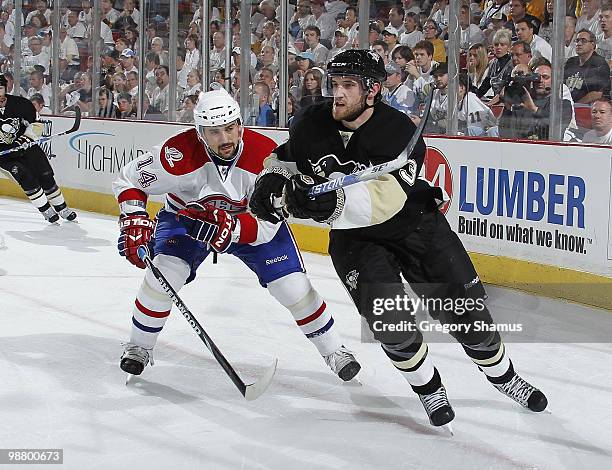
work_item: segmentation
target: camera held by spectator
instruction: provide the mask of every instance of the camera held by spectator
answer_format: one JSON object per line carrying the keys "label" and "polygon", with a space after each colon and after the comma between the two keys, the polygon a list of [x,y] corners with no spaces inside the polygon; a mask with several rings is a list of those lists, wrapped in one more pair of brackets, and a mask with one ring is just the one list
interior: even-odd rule
{"label": "camera held by spectator", "polygon": [[522,105],[527,99],[527,95],[533,87],[533,85],[540,82],[541,78],[539,74],[534,72],[526,72],[518,68],[510,78],[503,80],[491,80],[492,87],[498,87],[502,89],[500,96],[502,97],[504,103],[510,106],[517,105]]}

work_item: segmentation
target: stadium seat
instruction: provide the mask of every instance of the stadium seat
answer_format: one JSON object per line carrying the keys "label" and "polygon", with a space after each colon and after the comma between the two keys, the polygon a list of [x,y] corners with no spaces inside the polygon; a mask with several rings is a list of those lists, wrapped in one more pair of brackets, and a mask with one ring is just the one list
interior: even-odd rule
{"label": "stadium seat", "polygon": [[574,108],[576,119],[576,123],[579,128],[591,129],[592,125],[591,106],[585,106],[575,105]]}

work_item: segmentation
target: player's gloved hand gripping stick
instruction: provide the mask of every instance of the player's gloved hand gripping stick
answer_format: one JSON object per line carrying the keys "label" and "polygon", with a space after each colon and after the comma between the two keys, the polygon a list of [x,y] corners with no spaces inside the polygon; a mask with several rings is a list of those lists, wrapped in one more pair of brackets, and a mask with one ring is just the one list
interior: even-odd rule
{"label": "player's gloved hand gripping stick", "polygon": [[[308,191],[308,194],[312,199],[318,195],[326,193],[361,182],[370,180],[399,169],[405,166],[408,162],[409,158],[422,134],[428,118],[435,87],[434,88],[433,84],[427,96],[421,120],[405,149],[393,160],[369,167],[363,170],[312,186]],[[277,210],[277,214],[287,217],[289,213],[284,209],[285,205],[284,198],[273,197],[273,205]]]}
{"label": "player's gloved hand gripping stick", "polygon": [[144,246],[138,247],[138,256],[146,265],[151,271],[162,287],[178,308],[181,313],[209,350],[213,356],[245,398],[250,401],[254,400],[260,396],[267,388],[271,382],[276,370],[278,360],[276,359],[256,382],[249,384],[244,383],[207,333],[183,302],[173,288],[160,271],[153,263],[147,248]]}
{"label": "player's gloved hand gripping stick", "polygon": [[28,140],[22,144],[16,147],[0,151],[0,156],[19,151],[25,150],[36,145],[38,145],[48,141],[54,138],[72,133],[78,130],[80,126],[81,120],[81,109],[77,106],[73,109],[75,109],[75,119],[72,127],[65,131],[38,139],[34,140]]}

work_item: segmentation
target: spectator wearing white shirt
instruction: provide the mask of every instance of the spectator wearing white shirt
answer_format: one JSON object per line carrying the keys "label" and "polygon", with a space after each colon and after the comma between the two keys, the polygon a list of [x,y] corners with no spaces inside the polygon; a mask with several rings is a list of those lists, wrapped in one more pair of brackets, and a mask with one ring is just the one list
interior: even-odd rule
{"label": "spectator wearing white shirt", "polygon": [[114,9],[114,0],[100,0],[100,5],[102,12],[102,21],[106,22],[111,28],[120,16],[119,10]]}
{"label": "spectator wearing white shirt", "polygon": [[343,26],[347,29],[348,39],[351,45],[358,37],[358,31],[359,27],[358,20],[358,16],[356,8],[351,6],[346,8],[344,21]]}
{"label": "spectator wearing white shirt", "polygon": [[341,0],[328,0],[325,4],[326,11],[335,18],[340,14],[344,14],[347,10],[348,4]]}
{"label": "spectator wearing white shirt", "polygon": [[51,10],[48,9],[47,0],[36,0],[36,9],[31,11],[27,16],[25,21],[27,23],[31,21],[32,17],[39,14],[44,16],[48,24],[52,23],[51,22]]}
{"label": "spectator wearing white shirt", "polygon": [[182,97],[183,101],[187,96],[198,95],[202,91],[202,87],[200,73],[198,69],[193,69],[188,72],[186,80],[186,87]]}
{"label": "spectator wearing white shirt", "polygon": [[601,0],[583,0],[583,12],[577,20],[576,26],[576,30],[579,31],[586,29],[593,32],[596,36],[602,33],[600,26],[599,20],[601,12],[600,10]]}
{"label": "spectator wearing white shirt", "polygon": [[311,5],[310,0],[297,0],[295,13],[291,16],[289,22],[291,35],[295,38],[301,37],[306,27],[310,25],[314,25],[315,19],[311,12]]}
{"label": "spectator wearing white shirt", "polygon": [[330,46],[334,38],[334,33],[337,28],[335,16],[325,11],[324,0],[311,0],[311,10],[315,20],[315,25],[321,30],[321,40],[327,48],[327,41]]}
{"label": "spectator wearing white shirt", "polygon": [[164,43],[162,37],[154,37],[151,41],[151,51],[156,53],[159,57],[160,65],[168,66],[169,60],[169,56],[168,51],[163,49]]}
{"label": "spectator wearing white shirt", "polygon": [[80,62],[79,50],[75,40],[70,37],[67,33],[67,28],[64,26],[60,26],[60,32],[59,36],[60,42],[60,46],[59,59],[65,59],[67,63],[67,68],[69,69],[72,76],[79,70]]}
{"label": "spectator wearing white shirt", "polygon": [[225,47],[225,38],[224,34],[218,31],[213,34],[212,42],[213,40],[213,47],[210,52],[209,61],[209,69],[211,73],[221,68],[225,68],[225,56],[226,52]]}
{"label": "spectator wearing white shirt", "polygon": [[38,36],[33,36],[29,38],[28,43],[31,54],[22,58],[24,69],[25,67],[26,72],[31,72],[35,66],[41,66],[43,69],[43,74],[47,74],[49,71],[50,60],[49,55],[42,50],[42,38]]}
{"label": "spectator wearing white shirt", "polygon": [[123,73],[134,72],[139,71],[135,64],[136,60],[136,55],[134,51],[126,47],[121,53],[119,57],[121,65],[121,69],[123,70]]}
{"label": "spectator wearing white shirt", "polygon": [[195,69],[199,69],[200,65],[200,55],[198,47],[199,41],[197,35],[191,34],[185,39],[185,45],[186,51],[185,62],[187,70]]}
{"label": "spectator wearing white shirt", "polygon": [[78,17],[78,21],[83,24],[86,28],[89,34],[92,29],[93,25],[93,13],[91,7],[91,0],[82,0],[81,4],[82,8],[82,11],[80,11]]}
{"label": "spectator wearing white shirt", "polygon": [[436,0],[432,8],[431,13],[428,19],[435,21],[440,27],[444,29],[448,27],[449,19],[449,8],[448,0]]}
{"label": "spectator wearing white shirt", "polygon": [[320,32],[319,28],[313,25],[311,25],[306,27],[304,31],[304,39],[307,50],[313,54],[314,58],[315,65],[319,67],[325,66],[329,51],[329,49],[324,46],[320,43]]}
{"label": "spectator wearing white shirt", "polygon": [[431,73],[433,69],[439,65],[433,58],[434,49],[432,43],[424,40],[416,44],[414,48],[414,63],[408,63],[406,67],[408,74],[406,81],[406,85],[412,88],[419,101],[422,101],[426,95],[425,91],[426,85],[432,81]]}
{"label": "spectator wearing white shirt", "polygon": [[68,11],[67,21],[68,19],[68,26],[67,34],[72,38],[76,40],[82,40],[88,37],[87,30],[84,24],[78,21],[78,15],[76,11]]}
{"label": "spectator wearing white shirt", "polygon": [[484,43],[485,38],[481,29],[476,25],[470,22],[470,11],[468,5],[461,5],[459,14],[460,38],[460,46],[463,52],[467,50],[473,45],[476,44]]}
{"label": "spectator wearing white shirt", "polygon": [[51,109],[45,105],[44,99],[42,95],[36,93],[29,98],[36,110],[38,117],[42,115],[51,115],[52,113]]}
{"label": "spectator wearing white shirt", "polygon": [[383,101],[392,107],[409,116],[414,110],[416,102],[415,96],[412,90],[402,83],[402,68],[397,62],[388,62],[385,67],[387,74],[387,80],[383,83],[384,89],[382,95]]}
{"label": "spectator wearing white shirt", "polygon": [[591,143],[607,145],[612,145],[612,104],[610,100],[606,98],[600,98],[594,102],[591,110],[592,122],[592,130],[586,132],[583,138],[583,143]]}
{"label": "spectator wearing white shirt", "polygon": [[395,28],[398,32],[398,39],[405,31],[404,23],[405,15],[405,10],[401,7],[395,6],[390,9],[389,14],[389,25]]}
{"label": "spectator wearing white shirt", "polygon": [[532,55],[534,58],[539,57],[545,57],[549,62],[552,61],[552,47],[543,39],[534,33],[534,26],[531,21],[524,19],[518,21],[515,25],[516,29],[516,33],[520,41],[524,41],[530,45]]}
{"label": "spectator wearing white shirt", "polygon": [[600,21],[600,28],[603,32],[597,36],[597,47],[596,52],[607,60],[610,65],[612,65],[612,3],[608,3],[601,8]]}
{"label": "spectator wearing white shirt", "polygon": [[396,28],[388,24],[382,32],[383,40],[387,45],[387,58],[390,59],[395,48],[401,45],[398,43],[399,34]]}
{"label": "spectator wearing white shirt", "polygon": [[413,49],[417,43],[424,40],[424,36],[422,32],[418,28],[418,14],[412,13],[414,12],[410,12],[405,14],[404,23],[405,32],[400,36],[400,44],[408,46]]}
{"label": "spectator wearing white shirt", "polygon": [[418,16],[421,12],[420,4],[419,6],[418,3],[421,3],[415,0],[402,0],[402,6],[404,10],[405,14],[412,13]]}
{"label": "spectator wearing white shirt", "polygon": [[30,87],[27,93],[27,98],[30,99],[33,95],[37,93],[41,95],[44,99],[45,105],[49,107],[51,102],[51,97],[52,93],[50,87],[44,83],[43,74],[40,70],[35,70],[30,73]]}
{"label": "spectator wearing white shirt", "polygon": [[177,85],[180,92],[184,91],[187,87],[187,74],[189,73],[190,69],[186,66],[185,61],[186,51],[182,47],[177,50],[176,64],[177,78]]}
{"label": "spectator wearing white shirt", "polygon": [[344,30],[344,29],[340,28],[335,31],[334,36],[334,40],[332,49],[328,52],[327,62],[330,62],[335,56],[344,51],[348,49],[348,36]]}
{"label": "spectator wearing white shirt", "polygon": [[479,25],[481,29],[489,28],[493,18],[495,16],[505,15],[507,19],[510,13],[510,7],[509,0],[488,0],[485,5],[484,9]]}

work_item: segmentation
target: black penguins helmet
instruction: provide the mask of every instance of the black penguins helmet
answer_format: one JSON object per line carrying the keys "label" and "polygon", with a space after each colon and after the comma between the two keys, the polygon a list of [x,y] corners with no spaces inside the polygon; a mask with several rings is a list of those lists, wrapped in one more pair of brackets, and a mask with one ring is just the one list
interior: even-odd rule
{"label": "black penguins helmet", "polygon": [[[369,94],[374,84],[377,83],[382,84],[386,79],[387,75],[383,59],[376,52],[369,50],[352,49],[342,52],[334,57],[327,65],[326,80],[326,88],[327,96],[333,96],[332,76],[347,76],[359,78],[363,85],[364,94]],[[382,97],[380,92],[375,97],[375,102],[379,101]]]}

